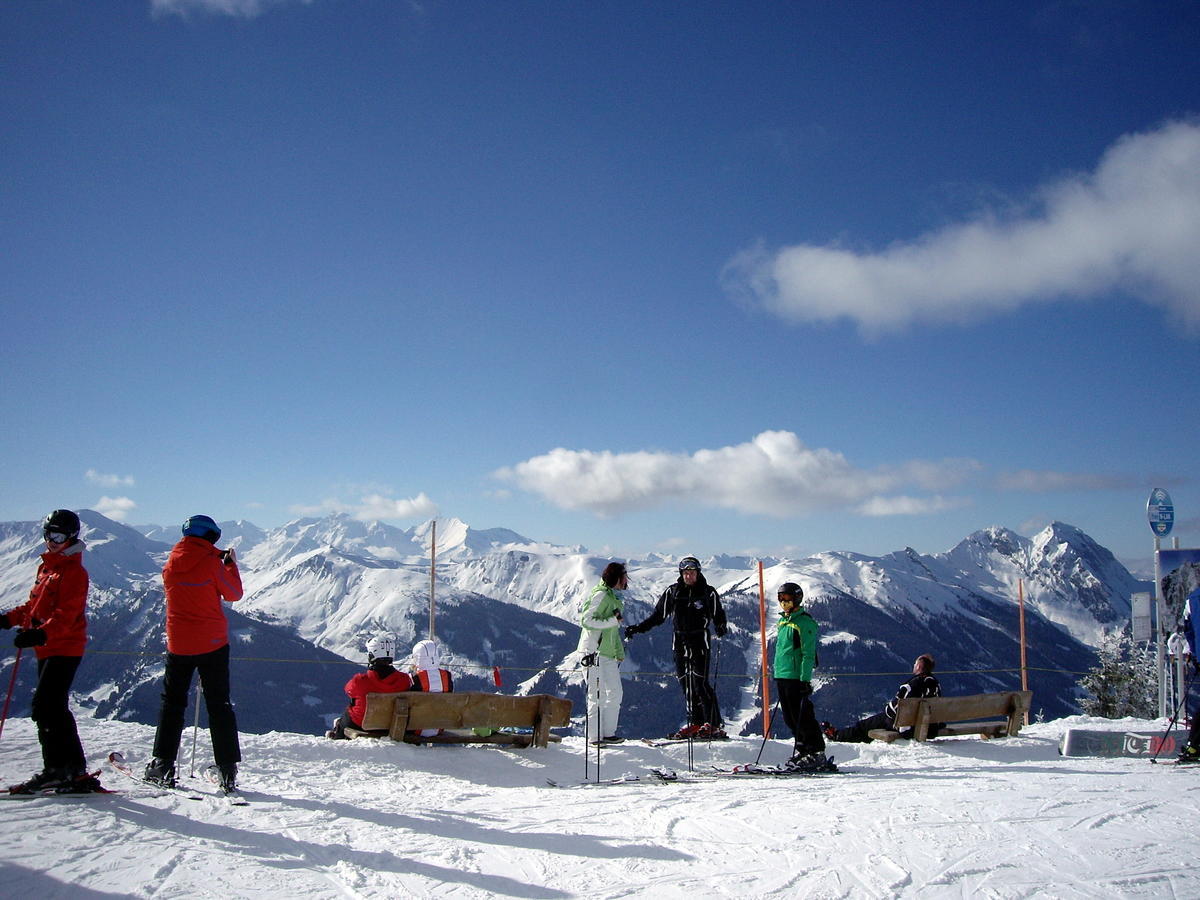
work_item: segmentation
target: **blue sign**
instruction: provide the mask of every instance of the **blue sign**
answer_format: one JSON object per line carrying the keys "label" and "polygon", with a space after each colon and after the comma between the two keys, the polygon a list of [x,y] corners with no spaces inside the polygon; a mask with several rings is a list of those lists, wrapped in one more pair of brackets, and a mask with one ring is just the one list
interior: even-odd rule
{"label": "blue sign", "polygon": [[1170,496],[1166,490],[1156,488],[1152,492],[1147,503],[1147,515],[1150,527],[1156,536],[1163,537],[1169,534],[1172,529],[1174,520],[1174,510]]}

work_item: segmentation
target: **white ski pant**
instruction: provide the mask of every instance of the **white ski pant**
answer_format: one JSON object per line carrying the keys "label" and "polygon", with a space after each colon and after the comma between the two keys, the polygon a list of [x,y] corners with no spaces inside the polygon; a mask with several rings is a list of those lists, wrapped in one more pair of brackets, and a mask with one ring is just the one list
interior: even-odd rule
{"label": "white ski pant", "polygon": [[586,668],[586,673],[588,718],[587,723],[587,741],[595,741],[602,737],[614,736],[617,730],[623,693],[622,681],[619,670],[619,661],[599,655],[597,665]]}

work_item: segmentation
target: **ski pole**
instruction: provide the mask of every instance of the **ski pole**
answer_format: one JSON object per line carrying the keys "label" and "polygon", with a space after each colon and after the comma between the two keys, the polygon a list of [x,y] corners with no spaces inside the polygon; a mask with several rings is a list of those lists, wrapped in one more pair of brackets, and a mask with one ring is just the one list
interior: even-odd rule
{"label": "ski pole", "polygon": [[1171,718],[1154,754],[1150,759],[1151,764],[1156,764],[1160,752],[1165,743],[1167,737],[1175,725],[1179,715],[1186,703],[1187,699],[1192,683],[1192,678],[1188,677],[1185,682],[1180,699]]}
{"label": "ski pole", "polygon": [[778,708],[778,702],[772,706],[768,718],[766,732],[760,745],[760,749],[755,760],[755,765],[758,765],[765,747],[768,737],[770,736],[774,715]]}
{"label": "ski pole", "polygon": [[603,734],[604,718],[601,703],[601,698],[602,676],[599,657],[597,655],[595,670],[596,676],[597,733],[596,764],[597,781],[599,781],[601,776],[601,752],[603,744]]}
{"label": "ski pole", "polygon": [[3,732],[3,727],[7,717],[10,703],[14,690],[23,648],[17,648],[12,674],[3,708],[3,712],[0,715],[0,736]]}
{"label": "ski pole", "polygon": [[587,748],[587,744],[590,732],[590,709],[588,685],[588,668],[584,666],[584,678],[583,691],[585,704],[585,741],[584,752],[585,770],[584,781],[588,781],[589,767],[589,756]]}
{"label": "ski pole", "polygon": [[193,731],[193,740],[191,756],[191,777],[194,778],[196,773],[195,764],[197,748],[198,726],[200,711],[201,683],[198,678],[195,689],[194,696],[195,713]]}
{"label": "ski pole", "polygon": [[694,739],[695,733],[692,727],[693,723],[693,706],[695,699],[695,686],[696,672],[693,647],[685,642],[687,662],[685,668],[686,676],[688,716],[687,757],[689,771],[694,771]]}

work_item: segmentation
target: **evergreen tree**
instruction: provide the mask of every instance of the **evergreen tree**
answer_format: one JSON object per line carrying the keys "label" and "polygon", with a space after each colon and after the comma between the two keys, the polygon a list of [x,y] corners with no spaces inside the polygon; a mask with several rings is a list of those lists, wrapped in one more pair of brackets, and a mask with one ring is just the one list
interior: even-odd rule
{"label": "evergreen tree", "polygon": [[1088,695],[1079,702],[1085,713],[1106,718],[1143,717],[1154,718],[1157,714],[1157,698],[1156,651],[1148,645],[1135,644],[1127,625],[1123,630],[1107,632],[1102,639],[1098,664],[1080,680],[1079,685]]}

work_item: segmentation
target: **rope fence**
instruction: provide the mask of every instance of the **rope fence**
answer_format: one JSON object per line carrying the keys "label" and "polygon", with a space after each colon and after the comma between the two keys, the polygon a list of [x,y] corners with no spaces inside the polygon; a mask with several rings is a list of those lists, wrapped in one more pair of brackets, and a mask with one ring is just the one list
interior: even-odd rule
{"label": "rope fence", "polygon": [[[562,674],[571,674],[578,670],[577,666],[554,667],[550,666],[535,666],[468,664],[451,663],[446,667],[464,671],[475,670],[490,673],[498,666],[502,671],[534,674],[552,670]],[[230,656],[231,661],[261,662],[300,665],[330,665],[363,668],[363,663],[340,659],[324,661],[268,657],[242,656]],[[871,672],[843,671],[825,668],[816,677],[835,676],[839,678],[867,678],[876,677],[909,678],[912,670]],[[1014,667],[944,670],[937,670],[939,678],[949,675],[1018,674],[1021,670],[1019,666]],[[87,650],[88,655],[125,656],[143,658],[162,658],[163,652],[108,650]],[[628,675],[634,678],[657,678],[676,679],[675,671],[622,670],[622,675]],[[1081,677],[1090,673],[1058,668],[1036,667],[1026,667],[1027,672],[1043,672]],[[761,673],[733,673],[721,672],[712,677],[720,679],[757,680]]]}

